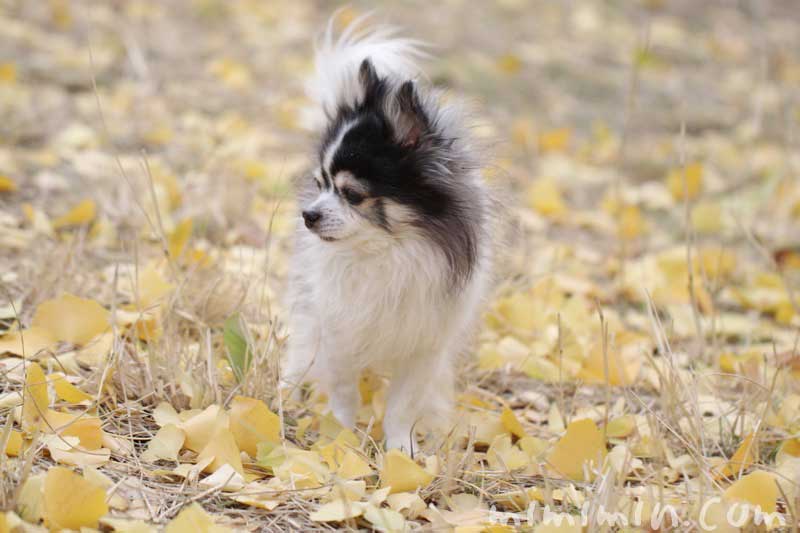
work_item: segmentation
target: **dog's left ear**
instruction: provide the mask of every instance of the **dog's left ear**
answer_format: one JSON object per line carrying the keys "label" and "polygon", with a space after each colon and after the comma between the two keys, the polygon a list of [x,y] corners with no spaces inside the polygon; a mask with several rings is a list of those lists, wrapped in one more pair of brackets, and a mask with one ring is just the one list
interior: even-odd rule
{"label": "dog's left ear", "polygon": [[364,92],[364,105],[368,107],[376,105],[382,96],[382,85],[374,66],[370,59],[366,58],[362,62],[359,69],[359,82]]}
{"label": "dog's left ear", "polygon": [[414,82],[410,80],[402,84],[397,93],[396,100],[400,112],[399,117],[398,131],[400,135],[399,141],[402,146],[407,147],[415,147],[419,145],[424,134],[428,131],[429,125],[428,119],[423,109],[419,100]]}

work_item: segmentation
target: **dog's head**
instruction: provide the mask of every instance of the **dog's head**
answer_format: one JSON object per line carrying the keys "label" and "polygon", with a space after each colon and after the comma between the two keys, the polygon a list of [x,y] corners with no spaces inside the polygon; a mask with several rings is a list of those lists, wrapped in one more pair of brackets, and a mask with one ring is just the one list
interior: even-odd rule
{"label": "dog's head", "polygon": [[337,242],[387,240],[394,241],[410,237],[428,238],[443,250],[457,277],[466,274],[475,260],[476,223],[481,216],[482,198],[474,198],[476,192],[470,188],[467,172],[469,164],[460,145],[461,139],[447,129],[448,119],[447,108],[439,106],[431,95],[421,95],[413,80],[395,84],[379,76],[368,58],[360,66],[358,78],[360,97],[355,105],[340,106],[323,137],[319,152],[319,163],[313,177],[317,191],[302,205],[302,214],[306,227],[324,241]]}
{"label": "dog's head", "polygon": [[337,110],[322,141],[319,153],[319,165],[314,174],[318,195],[302,212],[307,228],[326,241],[336,241],[373,233],[396,234],[408,230],[422,218],[433,214],[445,207],[447,201],[440,185],[426,175],[426,161],[434,144],[429,123],[413,82],[407,81],[396,87],[390,86],[386,79],[379,77],[370,61],[365,59],[359,70],[359,83],[363,96],[355,107],[343,106]]}

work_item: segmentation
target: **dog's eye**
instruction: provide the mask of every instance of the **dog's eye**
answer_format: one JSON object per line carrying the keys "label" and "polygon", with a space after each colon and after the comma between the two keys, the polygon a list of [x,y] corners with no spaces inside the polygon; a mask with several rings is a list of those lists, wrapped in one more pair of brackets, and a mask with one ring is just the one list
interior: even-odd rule
{"label": "dog's eye", "polygon": [[364,201],[365,196],[349,188],[342,189],[342,193],[346,200],[352,205],[358,205]]}

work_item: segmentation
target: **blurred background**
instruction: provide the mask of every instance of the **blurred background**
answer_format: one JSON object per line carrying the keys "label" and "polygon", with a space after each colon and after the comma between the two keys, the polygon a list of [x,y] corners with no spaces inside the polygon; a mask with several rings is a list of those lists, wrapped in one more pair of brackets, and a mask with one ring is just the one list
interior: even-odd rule
{"label": "blurred background", "polygon": [[[482,135],[492,142],[498,184],[519,193],[538,176],[546,176],[567,193],[572,207],[592,208],[612,184],[630,203],[654,209],[643,216],[659,225],[673,223],[659,188],[669,170],[696,161],[703,165],[703,190],[713,199],[726,199],[762,238],[783,242],[792,237],[794,227],[764,221],[786,206],[763,203],[764,195],[737,195],[753,186],[777,186],[797,165],[800,70],[800,12],[794,2],[657,0],[555,2],[512,0],[476,4],[468,1],[418,2],[335,2],[235,0],[122,1],[2,0],[0,7],[0,172],[33,187],[22,187],[13,202],[33,200],[55,214],[90,191],[109,227],[121,230],[139,214],[130,194],[143,192],[142,156],[146,154],[152,175],[178,179],[182,189],[181,216],[200,216],[209,238],[230,224],[243,235],[228,238],[260,240],[264,221],[243,218],[242,202],[271,201],[288,192],[287,181],[303,169],[313,145],[297,121],[303,103],[303,78],[311,66],[313,40],[333,12],[340,7],[339,26],[372,9],[375,20],[398,26],[407,35],[429,42],[433,56],[426,68],[432,80],[475,102]],[[120,165],[129,169],[127,178],[120,174]]]}

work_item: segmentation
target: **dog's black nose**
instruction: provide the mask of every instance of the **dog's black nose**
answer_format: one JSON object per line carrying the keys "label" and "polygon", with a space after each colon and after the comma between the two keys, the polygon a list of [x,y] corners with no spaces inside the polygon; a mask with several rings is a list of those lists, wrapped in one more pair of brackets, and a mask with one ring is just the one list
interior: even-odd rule
{"label": "dog's black nose", "polygon": [[322,215],[319,211],[313,210],[303,210],[302,214],[306,227],[310,229],[314,226],[319,219],[321,219]]}

